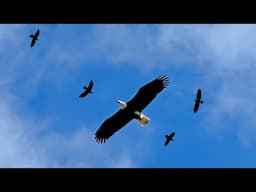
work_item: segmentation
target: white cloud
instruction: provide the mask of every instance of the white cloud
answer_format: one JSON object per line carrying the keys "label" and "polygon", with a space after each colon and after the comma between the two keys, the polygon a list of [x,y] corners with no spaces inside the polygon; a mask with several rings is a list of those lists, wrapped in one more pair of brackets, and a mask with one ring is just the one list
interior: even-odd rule
{"label": "white cloud", "polygon": [[[5,51],[3,61],[7,61],[6,65],[1,65],[2,71],[0,78],[2,95],[1,116],[1,143],[3,148],[0,153],[1,158],[0,167],[94,167],[131,166],[135,165],[132,158],[129,150],[120,155],[117,149],[115,150],[108,145],[100,145],[96,143],[90,130],[84,128],[72,131],[68,134],[55,132],[50,130],[52,124],[47,122],[51,120],[46,117],[37,117],[30,113],[22,99],[22,95],[25,94],[26,98],[35,92],[42,77],[49,78],[49,74],[58,74],[60,68],[64,71],[69,71],[69,67],[65,68],[59,66],[60,62],[64,62],[64,66],[72,62],[77,61],[77,56],[85,54],[81,49],[77,50],[73,44],[81,41],[70,41],[70,46],[64,47],[64,51],[56,49],[61,47],[63,38],[58,39],[57,42],[53,42],[49,52],[43,50],[38,59],[39,50],[30,48],[27,41],[23,42],[28,33],[25,26],[20,26],[10,29],[8,24],[5,28],[12,31],[7,33],[3,27],[0,30],[5,34],[16,36],[18,41],[11,38],[2,39],[2,41],[9,45]],[[69,49],[73,49],[73,57],[63,57],[63,51],[69,53]],[[42,27],[41,32],[49,33],[46,28]],[[56,26],[55,34],[61,29]],[[80,63],[87,57],[81,57]],[[69,45],[66,40],[64,45]],[[72,30],[68,34],[73,35]],[[43,40],[38,43],[43,44]],[[44,38],[43,34],[40,40]],[[15,57],[12,56],[15,51]],[[26,45],[27,49],[23,47]]]}
{"label": "white cloud", "polygon": [[0,123],[1,127],[0,132],[0,167],[62,167],[124,167],[129,167],[135,165],[128,151],[120,153],[108,145],[101,145],[96,143],[93,136],[95,134],[87,128],[83,128],[68,132],[70,133],[54,132],[49,130],[52,125],[46,123],[47,119],[37,118],[36,120],[33,116],[21,114],[24,111],[19,104],[19,100],[14,98],[8,99],[7,100],[3,95],[0,104]]}
{"label": "white cloud", "polygon": [[[147,69],[149,73],[155,69],[170,70],[174,66],[185,68],[200,72],[207,82],[203,82],[204,86],[215,88],[208,88],[209,92],[204,92],[206,96],[209,94],[213,100],[208,103],[208,110],[205,115],[206,119],[211,119],[211,126],[215,127],[222,132],[222,127],[228,119],[229,122],[239,122],[235,124],[240,125],[235,130],[239,138],[242,132],[254,132],[256,125],[253,115],[256,111],[255,101],[256,92],[253,88],[256,80],[255,74],[256,60],[256,52],[255,48],[256,39],[255,35],[256,29],[256,25],[233,25],[229,24],[223,25],[160,25],[154,26],[154,32],[150,31],[151,25],[145,25],[136,26],[132,25],[117,25],[97,26],[95,34],[100,38],[95,42],[99,47],[99,52],[104,54],[106,59],[113,63],[128,63],[136,65],[142,70]],[[254,138],[253,134],[243,134],[250,136],[246,139]]]}
{"label": "white cloud", "polygon": [[38,153],[37,144],[34,137],[36,123],[26,120],[19,112],[15,112],[12,108],[17,108],[17,103],[16,99],[10,98],[6,99],[2,94],[0,105],[0,163],[0,167],[44,167],[47,163],[42,155]]}
{"label": "white cloud", "polygon": [[111,167],[112,168],[133,168],[135,167],[134,162],[129,158],[131,157],[122,157],[122,159],[120,159],[116,162],[113,163]]}
{"label": "white cloud", "polygon": [[[49,30],[46,26],[42,26],[42,40],[46,35],[50,35],[48,41],[40,41],[42,49],[26,49],[22,46],[27,45],[27,31],[25,25],[0,25],[0,50],[3,62],[0,66],[0,80],[1,90],[9,93],[12,98],[23,90],[27,94],[31,94],[37,90],[38,84],[43,77],[52,77],[49,81],[55,82],[55,75],[60,71],[69,73],[70,68],[88,64],[92,60],[103,60],[115,65],[131,64],[148,73],[156,69],[164,71],[171,70],[173,66],[195,70],[199,70],[205,79],[208,86],[217,85],[218,89],[209,89],[209,94],[213,100],[209,103],[205,117],[207,121],[211,123],[210,127],[217,127],[224,123],[226,117],[231,122],[238,120],[242,124],[235,128],[238,138],[242,144],[247,145],[253,141],[256,124],[254,116],[256,109],[255,101],[256,92],[254,88],[255,76],[255,66],[256,56],[254,46],[256,42],[256,25],[116,25],[95,25],[84,35],[60,25],[56,25],[53,31]],[[134,160],[135,154],[128,150],[119,157],[119,152],[112,149],[107,145],[102,146],[95,143],[90,130],[86,128],[75,130],[68,135],[50,132],[44,137],[39,137],[40,126],[35,119],[27,120],[23,112],[17,112],[17,105],[23,102],[17,101],[13,102],[3,98],[0,108],[1,138],[0,166],[8,167],[19,166],[36,166],[50,167],[54,166],[109,167],[129,167],[139,165]],[[218,131],[222,131],[221,126]],[[40,59],[36,56],[40,55]]]}
{"label": "white cloud", "polygon": [[48,160],[52,163],[48,166],[63,167],[102,167],[100,168],[109,167],[131,167],[135,165],[135,163],[132,157],[130,152],[126,150],[121,150],[120,146],[113,148],[107,143],[103,144],[99,144],[95,142],[94,137],[94,133],[86,128],[82,128],[66,135],[62,134],[54,133],[49,133],[43,140],[44,147],[43,148],[44,153],[48,155]]}

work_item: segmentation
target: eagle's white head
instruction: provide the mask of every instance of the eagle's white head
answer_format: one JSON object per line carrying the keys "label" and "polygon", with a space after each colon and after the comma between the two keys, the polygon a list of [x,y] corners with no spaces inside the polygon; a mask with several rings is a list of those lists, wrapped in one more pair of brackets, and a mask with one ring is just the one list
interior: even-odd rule
{"label": "eagle's white head", "polygon": [[121,109],[125,109],[127,106],[126,102],[120,100],[116,100],[116,101],[119,105]]}

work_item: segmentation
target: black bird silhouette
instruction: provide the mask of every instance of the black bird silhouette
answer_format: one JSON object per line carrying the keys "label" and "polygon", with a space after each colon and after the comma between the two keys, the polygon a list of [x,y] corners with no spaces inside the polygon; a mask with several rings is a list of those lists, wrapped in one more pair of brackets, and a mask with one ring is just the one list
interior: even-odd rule
{"label": "black bird silhouette", "polygon": [[165,74],[164,76],[159,76],[155,79],[148,83],[144,85],[140,88],[132,99],[126,102],[119,100],[115,101],[120,105],[120,109],[114,114],[103,122],[96,132],[95,135],[96,142],[100,143],[104,143],[108,139],[132,120],[136,119],[142,127],[148,124],[151,119],[142,113],[142,112],[156,97],[160,92],[168,86],[169,82],[168,78]]}
{"label": "black bird silhouette", "polygon": [[200,104],[204,103],[203,102],[201,99],[201,94],[202,96],[201,89],[198,89],[195,102],[194,108],[194,112],[197,112],[198,109]]}
{"label": "black bird silhouette", "polygon": [[167,146],[171,140],[172,142],[173,140],[173,138],[175,134],[175,132],[173,132],[169,135],[165,135],[166,139],[165,144],[163,145]]}
{"label": "black bird silhouette", "polygon": [[37,39],[38,41],[38,37],[40,33],[40,31],[38,28],[36,32],[33,36],[33,34],[30,35],[30,38],[32,38],[31,45],[29,46],[33,47],[36,41]]}
{"label": "black bird silhouette", "polygon": [[81,97],[85,97],[88,93],[92,93],[93,82],[94,81],[90,80],[89,85],[88,87],[84,86],[85,91],[79,96]]}

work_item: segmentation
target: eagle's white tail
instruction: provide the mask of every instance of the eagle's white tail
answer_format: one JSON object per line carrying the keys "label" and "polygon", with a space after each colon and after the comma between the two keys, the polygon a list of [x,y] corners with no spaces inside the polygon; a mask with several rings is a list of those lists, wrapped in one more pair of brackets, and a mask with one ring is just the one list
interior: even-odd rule
{"label": "eagle's white tail", "polygon": [[150,119],[150,118],[143,114],[138,112],[134,112],[138,115],[139,115],[139,118],[137,120],[141,126],[144,126],[149,123]]}

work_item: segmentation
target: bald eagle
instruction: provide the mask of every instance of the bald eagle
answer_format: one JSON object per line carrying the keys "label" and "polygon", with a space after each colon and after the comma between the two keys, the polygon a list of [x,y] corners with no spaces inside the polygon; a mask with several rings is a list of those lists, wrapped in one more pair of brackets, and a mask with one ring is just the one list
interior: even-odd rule
{"label": "bald eagle", "polygon": [[164,76],[160,76],[140,88],[136,94],[131,100],[126,103],[126,102],[120,100],[116,100],[116,102],[120,105],[120,109],[113,115],[104,121],[97,131],[96,130],[95,136],[96,142],[101,143],[103,143],[115,133],[118,131],[133,119],[136,119],[141,126],[145,126],[150,120],[150,118],[143,114],[142,111],[157,95],[159,93],[165,88],[168,86],[169,82],[168,78],[165,74]]}

